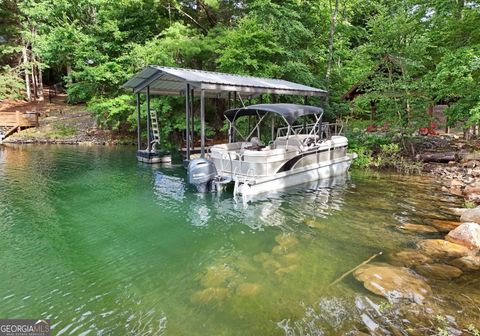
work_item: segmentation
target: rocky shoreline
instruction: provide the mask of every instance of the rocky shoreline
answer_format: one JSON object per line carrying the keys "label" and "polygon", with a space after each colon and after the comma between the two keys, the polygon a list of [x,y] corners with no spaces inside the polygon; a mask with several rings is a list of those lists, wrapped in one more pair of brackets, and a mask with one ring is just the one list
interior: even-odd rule
{"label": "rocky shoreline", "polygon": [[[452,209],[452,213],[461,214],[458,222],[436,220],[439,225],[433,226],[418,224],[403,224],[397,228],[415,235],[422,235],[426,238],[416,243],[415,247],[396,252],[387,257],[386,262],[371,262],[357,269],[352,274],[367,290],[388,300],[387,309],[383,309],[372,302],[363,303],[364,307],[362,319],[369,333],[376,335],[405,335],[429,335],[433,334],[440,335],[442,330],[447,335],[477,334],[479,325],[470,324],[461,324],[454,317],[444,313],[438,303],[433,300],[435,289],[429,282],[436,281],[452,281],[465,275],[473,276],[474,281],[479,280],[480,268],[480,206],[473,209]],[[468,293],[460,293],[468,298]],[[458,292],[463,288],[457,288]]]}
{"label": "rocky shoreline", "polygon": [[[402,250],[390,254],[378,262],[371,262],[356,269],[352,276],[369,291],[385,298],[389,302],[379,305],[367,299],[360,299],[356,302],[362,316],[362,323],[365,328],[355,334],[362,335],[366,332],[373,335],[480,335],[480,315],[474,311],[480,311],[480,307],[475,299],[479,293],[472,292],[471,288],[478,288],[480,280],[480,142],[460,140],[457,136],[428,137],[418,144],[416,159],[424,162],[424,172],[434,178],[443,192],[464,198],[464,208],[441,208],[447,214],[439,215],[423,223],[399,223],[395,228],[412,236],[412,245]],[[460,304],[458,300],[453,300],[458,306],[454,317],[450,310],[445,310],[445,302],[452,298],[452,293],[466,299]],[[453,287],[451,293],[441,293],[441,289],[436,286],[437,281],[449,282]],[[464,318],[472,313],[476,314],[479,319]],[[439,294],[444,297],[444,302],[438,299]]]}

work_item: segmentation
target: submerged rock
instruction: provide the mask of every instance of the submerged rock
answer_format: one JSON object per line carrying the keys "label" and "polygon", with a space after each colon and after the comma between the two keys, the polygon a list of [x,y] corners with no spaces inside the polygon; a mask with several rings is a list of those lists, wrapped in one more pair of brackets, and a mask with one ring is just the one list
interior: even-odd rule
{"label": "submerged rock", "polygon": [[287,254],[289,251],[288,247],[280,245],[277,245],[272,248],[272,254],[276,255],[280,255]]}
{"label": "submerged rock", "polygon": [[263,262],[271,258],[271,255],[265,252],[261,252],[253,257],[253,260],[257,262]]}
{"label": "submerged rock", "polygon": [[406,231],[408,231],[418,233],[438,233],[438,230],[434,227],[426,225],[407,223],[405,223],[401,225],[400,224],[399,229]]}
{"label": "submerged rock", "polygon": [[267,271],[275,271],[282,266],[279,262],[273,259],[268,259],[262,263],[262,267]]}
{"label": "submerged rock", "polygon": [[480,206],[477,207],[472,209],[468,209],[463,212],[460,219],[463,222],[471,222],[480,223]]}
{"label": "submerged rock", "polygon": [[470,209],[464,208],[447,208],[448,211],[455,215],[460,216],[466,211]]}
{"label": "submerged rock", "polygon": [[363,282],[364,287],[375,294],[383,296],[391,302],[397,301],[401,299],[407,299],[417,303],[421,303],[427,298],[431,296],[432,292],[430,287],[424,280],[412,273],[406,267],[397,267],[387,264],[379,263],[365,265],[361,267],[354,272],[354,277],[359,281]]}
{"label": "submerged rock", "polygon": [[459,277],[464,273],[458,268],[450,265],[442,264],[436,264],[430,264],[418,265],[414,268],[418,273],[428,278],[447,280]]}
{"label": "submerged rock", "polygon": [[450,264],[459,268],[465,271],[473,271],[480,270],[480,256],[466,256],[461,258],[455,259],[450,262]]}
{"label": "submerged rock", "polygon": [[238,286],[236,290],[236,294],[240,296],[252,297],[257,295],[261,287],[261,285],[257,283],[243,283]]}
{"label": "submerged rock", "polygon": [[469,255],[471,252],[468,248],[462,245],[457,244],[441,239],[429,239],[418,242],[418,246],[421,251],[428,256],[441,259],[446,258],[458,258]]}
{"label": "submerged rock", "polygon": [[476,223],[465,223],[452,230],[446,237],[446,239],[451,242],[465,246],[472,250],[476,250],[480,249],[480,225]]}
{"label": "submerged rock", "polygon": [[326,226],[327,225],[323,222],[318,221],[314,219],[307,219],[309,220],[304,220],[303,223],[311,228],[320,229],[324,229]]}
{"label": "submerged rock", "polygon": [[438,231],[443,232],[448,232],[454,229],[463,223],[459,222],[446,220],[442,220],[434,219],[433,221],[432,219],[432,224]]}
{"label": "submerged rock", "polygon": [[203,287],[219,287],[223,285],[231,278],[235,275],[234,270],[226,265],[220,266],[212,266],[207,268],[207,272],[200,278],[200,282]]}
{"label": "submerged rock", "polygon": [[191,297],[191,302],[193,303],[197,303],[202,304],[225,300],[228,296],[229,292],[227,288],[206,288],[206,289],[199,291],[195,292]]}
{"label": "submerged rock", "polygon": [[296,238],[291,234],[290,234],[283,233],[276,236],[275,239],[278,244],[272,249],[272,253],[278,255],[286,254],[299,243],[298,239]]}
{"label": "submerged rock", "polygon": [[282,246],[286,248],[291,247],[292,247],[298,244],[299,240],[292,235],[292,234],[291,234],[284,233],[280,234],[275,237],[275,241],[277,242],[279,246]]}
{"label": "submerged rock", "polygon": [[298,253],[294,252],[282,256],[281,259],[282,262],[288,265],[293,264],[298,264],[300,259]]}
{"label": "submerged rock", "polygon": [[297,270],[298,269],[298,265],[294,264],[289,266],[279,268],[275,271],[275,275],[276,274],[280,276],[289,273],[291,273]]}
{"label": "submerged rock", "polygon": [[392,254],[390,258],[393,264],[399,266],[404,266],[408,267],[421,264],[429,263],[433,260],[431,258],[423,254],[417,250],[405,250]]}

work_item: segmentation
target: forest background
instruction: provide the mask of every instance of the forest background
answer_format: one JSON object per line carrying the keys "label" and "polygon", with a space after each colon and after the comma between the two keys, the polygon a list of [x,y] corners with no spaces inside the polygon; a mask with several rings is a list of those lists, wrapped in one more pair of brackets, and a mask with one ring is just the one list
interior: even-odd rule
{"label": "forest background", "polygon": [[[459,0],[211,0],[179,1],[171,0],[0,0],[0,99],[42,99],[44,86],[63,83],[70,104],[85,103],[96,119],[100,128],[131,131],[136,124],[134,95],[120,88],[133,74],[150,64],[190,68],[284,79],[329,90],[328,99],[313,103],[323,106],[331,117],[359,120],[370,120],[371,103],[375,102],[377,109],[375,119],[368,122],[400,129],[417,129],[429,125],[427,107],[439,103],[449,104],[445,112],[451,125],[460,121],[465,126],[480,124],[480,2]],[[184,114],[181,100],[177,98],[162,98],[154,101],[154,108],[159,110],[163,134],[184,129]],[[341,99],[350,87],[359,82],[368,82],[363,95],[351,102]],[[210,111],[209,133],[218,132],[225,125]]]}

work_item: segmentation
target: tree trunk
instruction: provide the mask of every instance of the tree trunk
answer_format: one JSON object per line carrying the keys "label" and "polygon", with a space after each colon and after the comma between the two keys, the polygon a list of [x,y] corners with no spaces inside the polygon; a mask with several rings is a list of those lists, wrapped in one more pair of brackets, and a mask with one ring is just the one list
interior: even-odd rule
{"label": "tree trunk", "polygon": [[30,103],[31,99],[31,91],[29,71],[28,62],[27,48],[27,44],[25,42],[25,44],[22,51],[23,59],[23,65],[25,77],[25,83],[26,89],[27,99]]}
{"label": "tree trunk", "polygon": [[33,100],[36,101],[38,96],[37,87],[37,82],[38,84],[37,78],[36,67],[34,63],[33,57],[32,55],[31,63],[32,63],[31,67],[32,85],[33,96]]}
{"label": "tree trunk", "polygon": [[68,78],[68,84],[72,84],[73,83],[72,79],[70,75],[72,71],[72,68],[70,64],[67,64],[66,66],[66,70]]}
{"label": "tree trunk", "polygon": [[37,65],[38,77],[38,99],[39,101],[43,101],[44,99],[44,95],[43,78],[42,71],[41,67]]}
{"label": "tree trunk", "polygon": [[[330,85],[331,69],[332,69],[333,57],[334,37],[335,31],[337,18],[339,6],[339,0],[335,0],[335,5],[330,25],[330,29],[329,48],[328,47],[329,54],[327,66],[325,79],[326,85],[326,89],[329,90]],[[329,98],[327,94],[326,98],[326,102],[328,106],[329,100]],[[330,10],[331,8],[331,0],[330,2]]]}

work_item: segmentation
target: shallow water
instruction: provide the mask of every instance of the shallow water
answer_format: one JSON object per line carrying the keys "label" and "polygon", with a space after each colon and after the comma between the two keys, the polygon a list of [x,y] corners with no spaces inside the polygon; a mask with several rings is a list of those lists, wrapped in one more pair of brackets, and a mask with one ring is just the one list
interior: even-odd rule
{"label": "shallow water", "polygon": [[[37,146],[0,147],[0,316],[4,318],[50,318],[55,335],[161,335],[230,335],[337,334],[363,327],[355,303],[355,299],[367,297],[380,304],[384,300],[368,292],[349,275],[336,286],[328,287],[338,277],[379,251],[387,254],[412,246],[423,237],[402,233],[394,227],[402,222],[427,223],[434,218],[452,218],[444,208],[462,205],[460,199],[442,194],[437,185],[427,178],[353,172],[350,177],[316,185],[301,186],[284,193],[273,193],[257,199],[245,206],[228,195],[197,195],[185,185],[185,172],[181,166],[155,167],[136,163],[133,148]],[[462,302],[455,288],[472,279],[432,282],[436,300],[448,313],[461,315]],[[478,285],[466,288],[474,303],[480,296]],[[465,317],[476,324],[477,312]]]}

